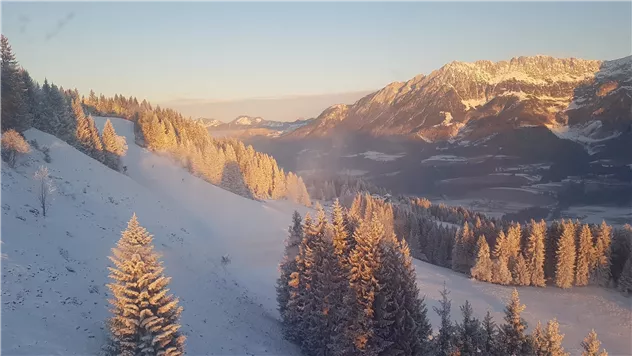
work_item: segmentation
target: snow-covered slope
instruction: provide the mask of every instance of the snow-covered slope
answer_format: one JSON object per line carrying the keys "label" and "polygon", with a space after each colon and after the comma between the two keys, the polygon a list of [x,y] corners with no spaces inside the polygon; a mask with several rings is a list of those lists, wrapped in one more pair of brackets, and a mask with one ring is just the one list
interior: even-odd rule
{"label": "snow-covered slope", "polygon": [[[27,165],[14,170],[2,165],[2,354],[81,355],[95,354],[104,340],[103,322],[108,315],[107,257],[134,211],[139,220],[155,237],[155,246],[164,256],[167,275],[173,277],[170,290],[180,298],[184,311],[182,317],[183,330],[188,336],[186,351],[193,355],[297,354],[296,348],[282,339],[275,309],[274,282],[293,205],[281,202],[261,203],[243,198],[199,180],[171,163],[135,145],[130,121],[112,119],[116,130],[127,137],[129,151],[124,160],[129,169],[129,177],[111,170],[49,135],[32,129],[26,132],[27,139],[36,139],[41,146],[50,146],[53,161],[48,165],[58,190],[48,216],[43,217],[29,211],[38,208],[32,174],[43,161],[41,153],[34,150]],[[233,261],[224,270],[219,260],[228,253]]]}
{"label": "snow-covered slope", "polygon": [[[257,202],[240,197],[195,178],[166,159],[134,145],[132,123],[121,119],[112,119],[116,132],[127,137],[129,149],[124,161],[128,168],[128,176],[112,171],[53,137],[35,130],[26,131],[26,137],[51,148],[52,163],[48,164],[58,190],[47,218],[29,211],[37,207],[32,174],[43,161],[41,153],[34,150],[27,165],[14,170],[2,165],[2,354],[84,355],[96,353],[104,340],[103,320],[107,317],[107,257],[133,212],[137,213],[140,223],[154,234],[156,247],[163,254],[167,275],[172,276],[171,291],[180,298],[184,311],[182,316],[183,330],[188,336],[187,353],[193,355],[298,354],[297,348],[281,339],[274,297],[274,284],[291,213],[297,207],[302,214],[306,210],[285,202]],[[528,306],[523,316],[531,324],[557,317],[565,335],[564,345],[575,354],[582,338],[594,326],[610,355],[623,355],[632,353],[629,338],[632,317],[630,301],[613,292],[594,288],[578,288],[568,291],[550,288],[520,288],[521,300]],[[498,323],[511,288],[476,282],[446,269],[415,261],[420,289],[427,297],[430,319],[436,327],[439,321],[431,306],[438,306],[439,290],[445,281],[451,292],[454,319],[459,317],[458,307],[468,298],[481,318],[489,308]],[[233,261],[223,270],[219,259],[228,253]],[[97,126],[103,127],[105,119],[96,117]]]}

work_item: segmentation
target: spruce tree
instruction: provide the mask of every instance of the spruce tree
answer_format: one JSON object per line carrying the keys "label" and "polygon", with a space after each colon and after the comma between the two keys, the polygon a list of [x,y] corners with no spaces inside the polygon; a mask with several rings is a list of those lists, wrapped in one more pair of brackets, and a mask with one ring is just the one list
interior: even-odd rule
{"label": "spruce tree", "polygon": [[341,258],[345,265],[347,264],[346,260],[349,256],[353,245],[352,241],[353,237],[347,232],[347,228],[344,216],[344,212],[342,207],[339,203],[338,198],[334,202],[331,215],[332,230],[333,236],[333,241],[337,255]]}
{"label": "spruce tree", "polygon": [[304,218],[302,231],[302,238],[298,248],[298,253],[295,259],[296,265],[295,270],[290,274],[289,287],[289,296],[283,316],[284,326],[284,332],[287,339],[300,344],[304,339],[305,331],[302,329],[305,304],[310,296],[308,291],[311,281],[311,276],[309,273],[306,258],[308,252],[311,248],[313,235],[308,233],[308,231],[313,231],[313,222],[308,212]]}
{"label": "spruce tree", "polygon": [[352,326],[349,330],[356,352],[371,355],[376,354],[379,349],[379,341],[375,339],[374,330],[374,304],[376,294],[380,287],[376,274],[382,263],[382,255],[380,245],[384,235],[384,227],[375,213],[369,222],[361,222],[354,233],[355,247],[350,256],[350,271],[349,284],[355,296],[351,312]]}
{"label": "spruce tree", "polygon": [[548,321],[544,335],[544,342],[541,346],[542,353],[537,356],[566,356],[571,354],[565,352],[562,346],[562,342],[564,335],[559,333],[559,325],[556,319]]}
{"label": "spruce tree", "polygon": [[546,350],[547,342],[545,332],[543,329],[540,321],[539,320],[536,326],[531,335],[531,348],[533,352],[536,356],[546,355]]}
{"label": "spruce tree", "polygon": [[291,279],[292,273],[297,272],[297,266],[296,257],[298,254],[298,246],[302,239],[302,217],[296,210],[292,217],[293,223],[288,229],[288,236],[286,240],[284,258],[279,266],[280,272],[280,276],[277,280],[276,290],[277,294],[277,299],[279,311],[282,319],[283,327],[287,335],[293,335],[288,331],[297,327],[292,319],[292,314],[287,312],[288,304],[290,297],[290,288],[289,283]]}
{"label": "spruce tree", "polygon": [[537,223],[533,220],[531,220],[530,227],[530,232],[527,243],[527,255],[526,257],[532,286],[545,287],[546,282],[544,269],[546,248],[545,249],[546,224],[543,220]]}
{"label": "spruce tree", "polygon": [[583,350],[581,356],[608,356],[608,353],[603,349],[600,351],[601,342],[597,339],[597,334],[593,329],[584,339],[581,344]]}
{"label": "spruce tree", "polygon": [[506,355],[520,355],[528,353],[530,349],[529,339],[525,333],[527,327],[527,323],[521,316],[522,311],[524,311],[525,307],[524,305],[520,304],[519,296],[517,291],[514,287],[510,302],[506,305],[504,318],[505,323],[500,326],[500,333],[499,337],[500,343]]}
{"label": "spruce tree", "polygon": [[516,259],[521,249],[521,235],[522,237],[521,227],[519,223],[515,223],[510,226],[507,232],[506,239],[506,246],[510,260]]}
{"label": "spruce tree", "polygon": [[433,355],[446,356],[453,355],[457,350],[457,341],[455,333],[455,327],[450,318],[451,302],[448,298],[449,291],[446,289],[445,282],[443,289],[440,293],[441,297],[439,308],[433,306],[433,310],[438,314],[441,319],[438,334],[433,338],[434,346],[434,350]]}
{"label": "spruce tree", "polygon": [[489,311],[488,310],[484,319],[481,326],[482,330],[482,334],[483,346],[481,349],[482,355],[497,356],[501,355],[499,348],[498,339],[498,329]]}
{"label": "spruce tree", "polygon": [[572,221],[569,221],[563,225],[563,231],[558,243],[556,258],[555,284],[559,287],[565,289],[570,288],[573,284],[575,273],[575,257],[576,253],[575,246],[575,229]]}
{"label": "spruce tree", "polygon": [[594,255],[592,237],[590,227],[586,224],[584,224],[579,234],[579,240],[577,248],[575,279],[575,286],[584,286],[588,285],[592,256]]}
{"label": "spruce tree", "polygon": [[111,300],[113,317],[108,321],[113,344],[117,353],[124,355],[183,355],[185,337],[180,333],[178,321],[183,308],[177,305],[179,300],[168,294],[170,278],[163,276],[164,268],[152,244],[152,236],[139,224],[134,214],[116,247],[111,250],[113,254],[110,258],[115,267],[109,268],[112,281],[108,286],[114,296]]}
{"label": "spruce tree", "polygon": [[526,261],[520,252],[517,257],[513,266],[512,277],[513,275],[513,284],[521,286],[527,286],[531,284],[531,274],[528,268]]}
{"label": "spruce tree", "polygon": [[611,254],[612,228],[603,221],[600,225],[596,234],[595,257],[596,265],[594,269],[593,279],[598,285],[605,286],[609,286],[612,278],[611,273]]}
{"label": "spruce tree", "polygon": [[628,296],[632,290],[632,256],[630,256],[625,263],[622,271],[620,276],[618,280],[618,288],[624,295]]}
{"label": "spruce tree", "polygon": [[28,113],[24,96],[25,86],[21,75],[19,66],[8,40],[4,35],[0,35],[1,72],[1,113],[0,117],[2,118],[1,126],[2,132],[11,129],[21,132],[29,128],[30,124],[27,117]]}
{"label": "spruce tree", "polygon": [[105,164],[111,168],[117,170],[121,170],[121,156],[125,153],[121,143],[122,138],[117,135],[111,122],[109,119],[107,119],[104,126],[102,133],[103,144]]}
{"label": "spruce tree", "polygon": [[465,303],[461,308],[463,318],[462,323],[457,325],[458,342],[457,343],[461,356],[469,356],[478,355],[480,351],[485,348],[485,338],[479,320],[473,316],[473,311],[471,305],[467,299]]}
{"label": "spruce tree", "polygon": [[480,235],[477,244],[477,257],[475,265],[471,270],[472,277],[478,280],[486,282],[492,282],[492,271],[493,265],[490,256],[489,246],[484,235]]}

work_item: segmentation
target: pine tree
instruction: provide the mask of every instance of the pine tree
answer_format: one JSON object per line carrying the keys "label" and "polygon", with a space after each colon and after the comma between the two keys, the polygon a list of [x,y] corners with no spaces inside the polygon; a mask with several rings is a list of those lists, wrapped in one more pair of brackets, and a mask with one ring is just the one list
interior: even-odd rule
{"label": "pine tree", "polygon": [[562,342],[564,335],[559,333],[559,324],[555,318],[547,323],[546,329],[543,336],[543,340],[544,342],[540,345],[541,349],[541,353],[537,354],[539,356],[566,356],[571,354],[565,352],[562,346]]}
{"label": "pine tree", "polygon": [[488,310],[484,319],[481,326],[482,330],[483,347],[481,349],[482,355],[496,356],[496,355],[500,356],[498,341],[498,330],[496,325],[489,311]]}
{"label": "pine tree", "polygon": [[527,286],[531,284],[531,275],[528,268],[526,261],[520,252],[517,257],[513,266],[512,277],[513,275],[513,283],[520,286]]}
{"label": "pine tree", "polygon": [[632,290],[632,255],[627,260],[623,268],[623,270],[618,280],[618,288],[624,295],[628,296]]}
{"label": "pine tree", "polygon": [[352,313],[353,322],[350,334],[357,352],[369,355],[375,354],[378,345],[374,337],[374,309],[375,295],[379,287],[378,281],[375,276],[382,262],[380,244],[384,234],[384,228],[375,213],[370,222],[361,222],[353,234],[356,245],[349,258],[351,270],[349,284],[355,296]]}
{"label": "pine tree", "polygon": [[471,270],[471,274],[473,278],[486,282],[492,282],[492,271],[493,265],[490,256],[489,246],[487,243],[485,236],[481,235],[478,240],[477,245],[477,257],[475,266]]}
{"label": "pine tree", "polygon": [[546,282],[544,269],[546,248],[545,250],[545,244],[546,224],[543,220],[537,224],[534,220],[531,220],[530,227],[530,233],[527,244],[527,255],[526,257],[532,286],[545,287]]}
{"label": "pine tree", "polygon": [[575,286],[584,286],[588,285],[592,257],[594,254],[592,243],[593,238],[588,224],[584,224],[579,235],[579,242],[577,248],[575,280]]}
{"label": "pine tree", "polygon": [[21,76],[19,66],[12,49],[6,36],[0,35],[0,42],[1,68],[1,104],[2,132],[11,129],[21,132],[29,128],[30,124],[27,117],[28,113],[24,96],[25,85]]}
{"label": "pine tree", "polygon": [[569,288],[573,285],[575,265],[575,229],[571,220],[563,225],[563,231],[558,244],[556,256],[557,263],[556,264],[556,269],[555,282],[558,287],[565,289]]}
{"label": "pine tree", "polygon": [[506,247],[510,260],[517,258],[519,253],[521,249],[521,239],[522,233],[520,224],[516,223],[512,224],[508,230],[506,237],[507,238],[506,243]]}
{"label": "pine tree", "polygon": [[470,270],[474,263],[473,259],[474,243],[474,237],[469,224],[465,223],[463,227],[456,236],[454,245],[452,251],[452,269],[459,272],[466,273]]}
{"label": "pine tree", "polygon": [[446,289],[445,282],[443,289],[440,293],[442,298],[440,301],[440,308],[434,307],[432,309],[438,314],[441,319],[441,323],[439,327],[438,335],[433,339],[434,343],[434,351],[433,355],[448,356],[453,355],[457,350],[455,328],[450,318],[451,302],[448,298],[449,291]]}
{"label": "pine tree", "polygon": [[461,324],[457,325],[458,340],[457,344],[461,356],[467,356],[478,355],[479,351],[485,348],[485,338],[479,320],[474,317],[472,307],[468,300],[466,300],[465,304],[460,308],[463,316],[463,320]]}
{"label": "pine tree", "polygon": [[[342,350],[347,350],[351,348],[351,344],[346,337],[340,337],[337,329],[349,324],[350,316],[344,307],[347,295],[348,283],[346,273],[336,256],[334,246],[330,234],[324,233],[319,230],[313,235],[312,248],[307,251],[306,258],[311,277],[311,283],[309,293],[309,299],[304,310],[304,323],[305,337],[302,345],[307,354],[322,355],[331,355]],[[325,215],[321,208],[315,228],[326,225]]]}
{"label": "pine tree", "polygon": [[185,337],[180,334],[178,320],[183,308],[178,306],[178,300],[168,293],[167,286],[171,280],[163,275],[164,268],[152,244],[152,236],[139,224],[134,214],[116,247],[112,251],[113,255],[110,259],[115,267],[110,269],[112,282],[108,286],[114,297],[110,300],[113,316],[109,322],[112,340],[118,354],[127,355],[183,355]]}
{"label": "pine tree", "polygon": [[594,269],[593,280],[598,284],[602,286],[609,286],[611,282],[611,242],[612,228],[603,221],[596,234],[596,243],[594,251],[595,255],[594,260],[596,261],[596,265]]}
{"label": "pine tree", "polygon": [[545,274],[545,278],[555,280],[555,274],[557,262],[557,258],[556,257],[558,244],[562,234],[564,222],[563,219],[560,223],[556,220],[551,223],[551,224],[547,230],[547,234],[545,242],[545,264],[544,268]]}
{"label": "pine tree", "polygon": [[546,355],[547,342],[545,333],[543,329],[540,321],[539,320],[536,326],[531,335],[531,346],[533,353],[537,356]]}
{"label": "pine tree", "polygon": [[334,202],[331,215],[332,225],[333,241],[337,255],[341,258],[345,265],[350,254],[353,244],[352,242],[353,238],[347,231],[346,223],[344,217],[344,212],[342,207],[339,203],[338,198]]}
{"label": "pine tree", "polygon": [[284,332],[287,339],[299,343],[303,343],[305,331],[302,329],[304,320],[304,313],[305,305],[309,297],[308,290],[310,286],[311,278],[307,265],[306,256],[311,247],[313,235],[307,233],[314,230],[313,222],[308,212],[304,217],[302,232],[302,238],[298,248],[298,253],[295,259],[296,266],[294,271],[290,274],[289,287],[289,296],[283,316],[284,326]]}
{"label": "pine tree", "polygon": [[505,323],[501,325],[499,339],[506,355],[520,355],[528,353],[530,348],[529,341],[525,331],[527,327],[527,323],[521,316],[522,311],[526,308],[520,302],[518,292],[514,289],[510,300],[505,309]]}
{"label": "pine tree", "polygon": [[102,133],[103,144],[105,164],[112,168],[116,170],[120,170],[121,166],[121,161],[120,157],[125,153],[124,147],[122,146],[122,142],[123,138],[117,135],[111,122],[109,119],[107,119],[104,126]]}
{"label": "pine tree", "polygon": [[608,356],[608,353],[604,350],[600,351],[601,342],[597,339],[597,334],[593,329],[586,337],[581,344],[583,349],[582,356]]}
{"label": "pine tree", "polygon": [[290,299],[290,288],[289,284],[292,274],[297,272],[297,266],[296,257],[298,254],[298,246],[302,238],[302,217],[296,210],[292,216],[293,221],[292,225],[288,228],[288,235],[285,246],[285,253],[284,258],[279,267],[280,271],[280,276],[277,280],[276,290],[279,312],[283,322],[283,326],[287,336],[293,334],[289,331],[296,327],[291,314],[286,312],[288,307],[288,303]]}

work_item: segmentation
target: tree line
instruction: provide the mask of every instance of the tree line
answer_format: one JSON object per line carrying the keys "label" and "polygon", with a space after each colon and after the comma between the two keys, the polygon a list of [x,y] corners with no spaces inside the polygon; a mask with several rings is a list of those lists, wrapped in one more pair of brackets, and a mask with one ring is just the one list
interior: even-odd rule
{"label": "tree line", "polygon": [[[511,299],[506,306],[504,322],[498,326],[488,312],[483,320],[476,319],[471,305],[467,300],[461,308],[462,319],[456,323],[452,321],[449,294],[444,285],[439,307],[434,309],[441,321],[434,331],[428,318],[425,297],[421,296],[416,283],[416,274],[405,238],[399,240],[390,228],[382,223],[380,216],[381,206],[367,219],[340,205],[336,199],[329,217],[319,205],[315,219],[307,213],[304,220],[298,212],[294,212],[286,241],[285,255],[280,265],[280,274],[276,285],[278,306],[286,339],[298,344],[306,355],[493,355],[519,355],[554,356],[569,355],[562,347],[563,335],[556,320],[551,320],[543,327],[539,322],[531,334],[526,334],[527,324],[521,316],[525,306],[520,303],[518,292],[514,289]],[[583,355],[606,355],[593,329],[582,344]]]}
{"label": "tree line", "polygon": [[462,209],[465,214],[456,216],[465,221],[461,228],[442,227],[437,212],[458,212],[462,210],[439,208],[434,212],[428,199],[413,199],[397,204],[392,204],[365,194],[357,196],[349,209],[363,211],[368,209],[373,212],[376,206],[382,219],[392,226],[397,235],[408,241],[413,257],[465,274],[482,281],[505,285],[529,285],[545,287],[548,283],[565,289],[575,286],[597,285],[605,287],[616,287],[627,295],[632,289],[632,226],[615,229],[603,222],[599,225],[585,224],[569,220],[554,221],[547,225],[543,220],[522,224],[487,218],[481,214]]}
{"label": "tree line", "polygon": [[124,138],[116,134],[111,122],[106,122],[103,133],[99,133],[91,116],[86,114],[82,106],[79,94],[76,90],[65,90],[45,80],[42,86],[31,78],[28,72],[20,66],[6,37],[2,35],[0,40],[2,87],[2,127],[3,136],[8,135],[3,147],[8,150],[9,162],[14,163],[15,153],[25,153],[25,146],[15,136],[32,127],[55,136],[59,138],[111,168],[117,170],[122,170],[120,157],[125,154],[127,148]]}
{"label": "tree line", "polygon": [[83,99],[84,106],[95,115],[124,117],[134,122],[136,140],[138,144],[154,151],[168,154],[195,175],[213,184],[245,197],[257,199],[278,199],[285,198],[307,206],[311,205],[310,198],[302,178],[291,172],[285,172],[272,156],[255,151],[251,146],[235,139],[217,139],[212,137],[204,126],[193,120],[184,117],[177,111],[170,109],[163,109],[158,106],[154,107],[144,99],[140,104],[135,97],[126,98],[121,95],[116,95],[112,98],[107,98],[102,95],[97,97],[92,90],[89,96]]}

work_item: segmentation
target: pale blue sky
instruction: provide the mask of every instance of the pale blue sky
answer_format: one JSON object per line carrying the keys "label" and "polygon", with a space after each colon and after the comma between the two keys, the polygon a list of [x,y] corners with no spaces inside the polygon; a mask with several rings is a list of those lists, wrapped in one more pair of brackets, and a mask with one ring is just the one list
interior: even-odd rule
{"label": "pale blue sky", "polygon": [[533,2],[529,3],[430,3],[426,2],[382,3],[288,3],[149,2],[127,3],[10,3],[2,2],[2,32],[7,35],[21,63],[40,83],[45,77],[65,87],[76,88],[84,94],[90,89],[109,95],[120,93],[146,98],[154,102],[186,99],[221,100],[335,93],[377,89],[393,81],[407,80],[420,73],[426,74],[450,61],[501,60],[516,56],[537,54],[594,59],[613,59],[630,55],[632,3]]}

